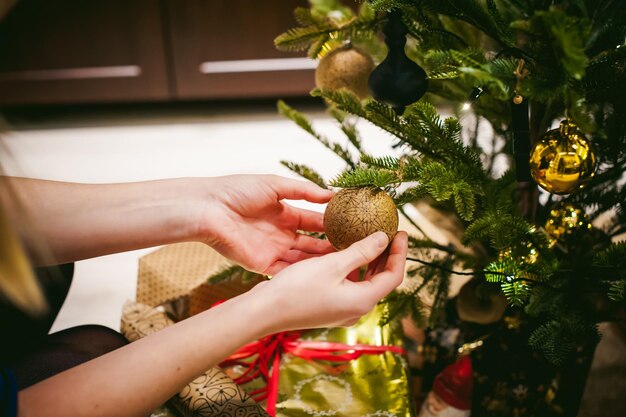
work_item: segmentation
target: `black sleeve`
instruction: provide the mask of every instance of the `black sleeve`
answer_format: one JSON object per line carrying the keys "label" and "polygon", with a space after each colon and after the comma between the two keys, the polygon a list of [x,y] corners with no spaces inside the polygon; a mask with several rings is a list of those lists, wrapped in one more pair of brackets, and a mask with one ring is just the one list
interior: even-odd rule
{"label": "black sleeve", "polygon": [[15,379],[9,368],[2,368],[0,371],[0,417],[17,417],[17,398],[18,392]]}

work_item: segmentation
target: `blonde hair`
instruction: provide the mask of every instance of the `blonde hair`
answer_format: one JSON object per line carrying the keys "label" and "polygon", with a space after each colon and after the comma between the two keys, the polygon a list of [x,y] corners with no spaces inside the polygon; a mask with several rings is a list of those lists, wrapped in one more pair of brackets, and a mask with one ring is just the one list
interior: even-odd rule
{"label": "blonde hair", "polygon": [[[44,314],[47,310],[47,304],[33,269],[25,248],[19,236],[15,219],[11,218],[8,207],[9,205],[13,207],[13,212],[18,213],[22,218],[19,223],[24,223],[21,228],[30,229],[27,217],[17,194],[9,181],[5,176],[0,164],[0,296],[31,316],[38,316]],[[0,149],[7,155],[6,146],[0,142]]]}
{"label": "blonde hair", "polygon": [[4,207],[0,204],[0,294],[10,302],[25,312],[35,316],[46,312],[47,305],[23,246],[11,223]]}

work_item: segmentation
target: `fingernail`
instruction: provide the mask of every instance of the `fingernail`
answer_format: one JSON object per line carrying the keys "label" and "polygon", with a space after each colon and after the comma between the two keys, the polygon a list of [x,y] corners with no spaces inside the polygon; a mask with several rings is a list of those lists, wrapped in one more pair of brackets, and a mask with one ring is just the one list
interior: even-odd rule
{"label": "fingernail", "polygon": [[389,244],[389,240],[387,236],[384,232],[379,231],[375,233],[374,232],[373,236],[377,243],[379,247],[385,247]]}

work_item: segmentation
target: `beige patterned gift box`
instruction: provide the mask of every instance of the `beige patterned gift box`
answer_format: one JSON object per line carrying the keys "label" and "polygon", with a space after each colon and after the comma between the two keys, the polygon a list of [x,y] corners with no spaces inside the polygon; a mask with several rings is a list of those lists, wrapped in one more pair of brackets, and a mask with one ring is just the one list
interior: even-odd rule
{"label": "beige patterned gift box", "polygon": [[[175,396],[168,403],[185,417],[266,417],[267,414],[260,405],[250,398],[241,387],[240,387],[219,368],[215,367],[210,369],[189,383]],[[149,306],[128,301],[124,306],[121,325],[121,331],[126,338],[132,342],[156,332],[174,323],[165,313]],[[167,409],[162,409],[159,415],[167,415]]]}
{"label": "beige patterned gift box", "polygon": [[265,279],[262,275],[252,274],[249,281],[243,282],[235,278],[220,282],[219,285],[209,283],[207,279],[235,265],[204,243],[191,242],[168,245],[140,258],[137,288],[137,302],[154,307],[163,306],[170,316],[178,321],[208,309],[217,302],[228,299],[247,291],[259,282]]}

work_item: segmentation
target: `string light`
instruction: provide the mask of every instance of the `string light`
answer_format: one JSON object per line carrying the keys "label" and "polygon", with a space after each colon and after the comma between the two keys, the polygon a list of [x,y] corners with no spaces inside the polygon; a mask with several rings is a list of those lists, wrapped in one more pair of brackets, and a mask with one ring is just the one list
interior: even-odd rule
{"label": "string light", "polygon": [[470,109],[471,105],[479,99],[482,94],[483,94],[484,90],[482,87],[474,86],[469,96],[467,101],[463,103],[462,108],[463,111],[466,111]]}

